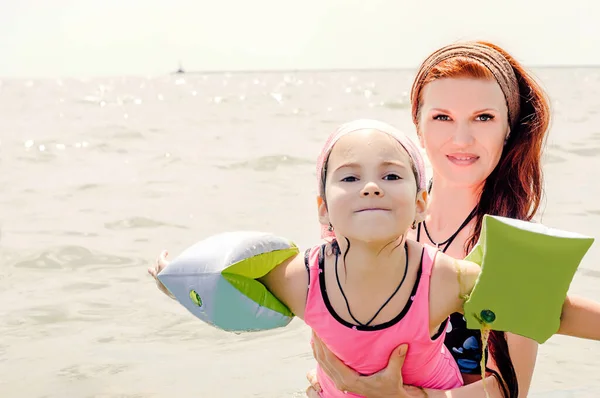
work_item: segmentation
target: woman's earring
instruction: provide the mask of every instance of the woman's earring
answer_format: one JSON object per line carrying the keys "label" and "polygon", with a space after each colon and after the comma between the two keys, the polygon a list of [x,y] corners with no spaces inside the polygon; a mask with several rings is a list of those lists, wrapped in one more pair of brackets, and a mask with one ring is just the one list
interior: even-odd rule
{"label": "woman's earring", "polygon": [[417,228],[416,221],[415,219],[412,224],[411,228],[414,230]]}
{"label": "woman's earring", "polygon": [[328,231],[331,231],[329,232],[333,231],[333,227],[330,222],[328,229]]}

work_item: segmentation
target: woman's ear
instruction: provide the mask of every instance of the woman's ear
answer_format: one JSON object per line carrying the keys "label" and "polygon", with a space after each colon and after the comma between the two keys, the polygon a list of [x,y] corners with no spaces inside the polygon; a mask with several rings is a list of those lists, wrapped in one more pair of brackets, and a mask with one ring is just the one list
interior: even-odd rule
{"label": "woman's ear", "polygon": [[327,207],[325,200],[320,196],[317,196],[318,215],[320,224],[327,226],[331,225],[330,224]]}
{"label": "woman's ear", "polygon": [[508,127],[507,132],[505,136],[504,145],[506,145],[509,139],[511,132],[510,127]]}
{"label": "woman's ear", "polygon": [[418,125],[417,127],[417,137],[419,141],[421,147],[424,148],[424,140],[423,135]]}

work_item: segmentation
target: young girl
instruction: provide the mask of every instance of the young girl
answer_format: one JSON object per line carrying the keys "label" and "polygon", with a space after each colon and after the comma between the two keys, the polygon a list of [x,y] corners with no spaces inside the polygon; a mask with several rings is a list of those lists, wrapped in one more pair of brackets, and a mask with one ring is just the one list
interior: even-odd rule
{"label": "young girl", "polygon": [[[386,366],[391,352],[401,343],[409,343],[402,374],[406,383],[427,388],[454,388],[463,384],[457,364],[443,344],[445,324],[450,314],[462,309],[461,294],[470,291],[479,272],[479,265],[454,259],[406,238],[408,230],[423,220],[427,197],[423,161],[418,150],[412,141],[389,125],[374,121],[363,120],[344,125],[329,139],[318,162],[319,193],[318,204],[320,222],[325,228],[323,236],[334,236],[330,252],[325,244],[305,252],[305,264],[309,274],[309,286],[303,318],[327,346],[347,364],[361,374],[372,374]],[[345,396],[318,368],[324,397]],[[462,287],[458,279],[459,266],[462,272]],[[265,282],[268,286],[271,275],[267,275]]]}
{"label": "young girl", "polygon": [[[446,389],[462,385],[462,378],[457,365],[443,343],[445,326],[450,314],[461,311],[463,302],[459,297],[471,291],[480,270],[477,264],[451,258],[433,248],[407,239],[407,232],[423,220],[427,198],[423,161],[418,150],[411,140],[387,124],[369,120],[360,120],[343,125],[329,138],[318,161],[319,195],[317,199],[319,219],[328,236],[333,236],[332,243],[315,247],[283,263],[261,279],[262,283],[297,316],[305,321],[338,357],[361,374],[372,374],[385,367],[391,352],[400,344],[407,343],[408,347],[402,372],[405,383],[422,387]],[[317,369],[323,397],[356,396],[339,391],[325,373]],[[155,276],[166,264],[162,262],[150,273]]]}

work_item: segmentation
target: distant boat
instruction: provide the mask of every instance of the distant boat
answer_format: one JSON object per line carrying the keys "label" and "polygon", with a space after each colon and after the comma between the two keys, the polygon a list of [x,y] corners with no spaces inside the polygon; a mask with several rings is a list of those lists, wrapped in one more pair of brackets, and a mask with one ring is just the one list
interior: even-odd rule
{"label": "distant boat", "polygon": [[182,67],[181,63],[180,62],[179,67],[176,72],[173,73],[180,74],[184,74],[185,72],[183,68]]}

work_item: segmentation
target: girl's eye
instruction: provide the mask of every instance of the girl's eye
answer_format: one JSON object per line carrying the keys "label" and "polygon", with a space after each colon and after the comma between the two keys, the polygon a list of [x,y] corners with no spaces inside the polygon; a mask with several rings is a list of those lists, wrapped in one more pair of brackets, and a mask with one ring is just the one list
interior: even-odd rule
{"label": "girl's eye", "polygon": [[345,177],[340,181],[345,182],[354,182],[358,180],[357,178],[353,176],[348,176],[350,177]]}
{"label": "girl's eye", "polygon": [[450,117],[446,115],[441,115],[441,114],[433,117],[434,120],[447,121],[451,120],[450,119]]}
{"label": "girl's eye", "polygon": [[389,174],[384,177],[385,180],[398,180],[402,178],[396,174]]}
{"label": "girl's eye", "polygon": [[481,114],[483,115],[479,115],[476,119],[479,121],[488,121],[494,119],[494,116],[490,114]]}

